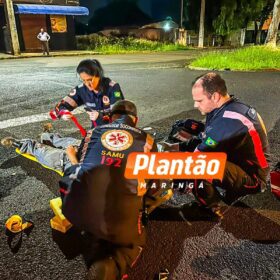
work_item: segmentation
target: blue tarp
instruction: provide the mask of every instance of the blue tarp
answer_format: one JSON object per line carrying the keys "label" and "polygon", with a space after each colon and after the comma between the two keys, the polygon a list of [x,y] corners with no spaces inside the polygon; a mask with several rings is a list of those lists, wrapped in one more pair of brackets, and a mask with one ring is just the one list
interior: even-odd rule
{"label": "blue tarp", "polygon": [[41,14],[62,15],[79,15],[77,16],[85,15],[89,15],[89,11],[86,7],[76,6],[68,6],[48,5],[43,5],[23,4],[18,4],[14,5],[15,9],[15,13],[22,14]]}

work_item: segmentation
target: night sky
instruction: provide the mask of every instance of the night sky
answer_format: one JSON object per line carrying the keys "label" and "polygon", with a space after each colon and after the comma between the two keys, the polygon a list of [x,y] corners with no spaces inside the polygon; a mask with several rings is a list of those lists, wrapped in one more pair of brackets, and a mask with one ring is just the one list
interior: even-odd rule
{"label": "night sky", "polygon": [[[171,16],[175,21],[179,21],[180,10],[180,6],[181,0],[138,0],[138,7],[152,19],[152,21],[159,21],[164,20],[167,16]],[[80,0],[80,5],[83,6],[88,7],[90,11],[89,17],[80,17],[79,20],[85,23],[91,18],[93,14],[96,10],[105,6],[114,0],[95,0],[91,1],[87,0]]]}

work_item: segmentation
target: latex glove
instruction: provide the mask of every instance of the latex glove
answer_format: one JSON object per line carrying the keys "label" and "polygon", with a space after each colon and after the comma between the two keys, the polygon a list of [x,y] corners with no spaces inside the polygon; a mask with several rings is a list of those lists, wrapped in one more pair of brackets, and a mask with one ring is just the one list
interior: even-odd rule
{"label": "latex glove", "polygon": [[[61,114],[61,119],[65,121],[67,121],[71,119],[72,115],[73,114],[63,114],[62,116]],[[63,111],[69,113],[69,111],[67,110],[65,110]]]}
{"label": "latex glove", "polygon": [[96,121],[99,115],[99,112],[95,110],[91,111],[87,111],[87,115],[88,114],[91,121]]}

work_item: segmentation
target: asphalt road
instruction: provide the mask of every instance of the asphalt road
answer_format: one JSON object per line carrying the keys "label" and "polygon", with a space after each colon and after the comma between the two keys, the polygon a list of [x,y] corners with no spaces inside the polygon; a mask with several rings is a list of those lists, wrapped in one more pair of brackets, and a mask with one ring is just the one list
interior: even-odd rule
{"label": "asphalt road", "polygon": [[[246,199],[240,203],[226,209],[225,217],[220,223],[206,222],[185,222],[172,215],[168,216],[168,220],[154,220],[149,223],[147,248],[129,277],[134,280],[155,279],[161,270],[168,269],[170,273],[170,279],[280,279],[280,203],[273,198],[270,193],[266,192]],[[0,148],[0,279],[83,279],[89,255],[87,240],[74,232],[64,235],[51,230],[49,223],[52,213],[49,207],[49,200],[57,196],[57,183],[59,176],[15,154],[13,150]],[[194,110],[190,92],[190,82],[203,71],[191,71],[184,68],[185,61],[196,55],[195,52],[178,52],[166,54],[106,56],[98,56],[108,76],[120,83],[127,99],[135,101],[139,109],[141,126],[152,124],[161,135],[166,133],[174,120],[187,117],[200,118],[199,114]],[[75,74],[75,67],[82,57],[61,57],[12,60],[1,60],[0,65],[0,138],[11,135],[18,138],[32,137],[37,138],[41,131],[41,126],[50,108],[74,86],[79,82]],[[257,108],[268,128],[273,163],[280,160],[280,122],[279,118],[280,104],[280,74],[271,72],[257,73],[223,72],[229,91]],[[11,215],[16,213],[34,222],[35,226],[28,236],[24,234],[18,248],[10,249],[4,230],[5,220]],[[72,124],[57,121],[53,126],[63,135],[79,136]],[[169,207],[175,207],[191,198],[185,196],[175,198],[169,203]],[[84,113],[77,116],[86,127],[88,123]],[[13,247],[19,237],[11,241]]]}

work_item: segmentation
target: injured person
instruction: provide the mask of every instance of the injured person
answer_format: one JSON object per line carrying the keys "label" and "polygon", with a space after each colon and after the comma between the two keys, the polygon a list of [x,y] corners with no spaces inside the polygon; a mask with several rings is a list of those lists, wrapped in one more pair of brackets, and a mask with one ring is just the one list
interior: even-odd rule
{"label": "injured person", "polygon": [[51,123],[48,123],[43,126],[44,132],[41,134],[40,141],[36,141],[31,139],[23,139],[19,140],[11,137],[6,137],[1,140],[1,145],[7,147],[7,148],[12,147],[17,148],[19,153],[22,154],[34,156],[39,163],[51,169],[59,172],[63,172],[73,164],[78,164],[79,157],[78,152],[79,146],[81,145],[81,141],[71,137],[61,137],[58,133],[54,133],[50,132],[52,129]]}

